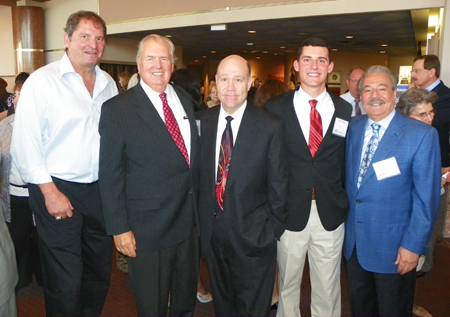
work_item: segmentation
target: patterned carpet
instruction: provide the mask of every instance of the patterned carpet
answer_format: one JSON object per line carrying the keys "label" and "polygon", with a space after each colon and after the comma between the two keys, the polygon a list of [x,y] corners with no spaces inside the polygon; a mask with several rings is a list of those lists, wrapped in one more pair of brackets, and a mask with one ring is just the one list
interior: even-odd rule
{"label": "patterned carpet", "polygon": [[[416,297],[416,303],[425,308],[435,317],[441,317],[450,316],[450,239],[443,239],[436,245],[434,266],[431,272],[423,278],[417,280]],[[106,317],[118,317],[137,316],[136,307],[128,276],[128,275],[121,272],[114,266],[111,280],[111,284],[104,309],[101,316]],[[19,291],[17,295],[18,313],[18,317],[41,317],[45,316],[45,312],[42,288],[41,289],[34,281],[31,285]],[[309,271],[306,267],[304,274],[301,299],[301,312],[302,316],[306,317],[310,316],[310,294]],[[342,316],[351,316],[348,301],[347,284],[345,271],[343,268],[341,277],[342,285]],[[213,303],[203,304],[197,302],[195,316],[203,317],[214,316],[214,312]],[[201,274],[206,288],[210,289],[208,273],[206,269],[202,269]],[[276,311],[272,311],[271,316],[275,316]]]}

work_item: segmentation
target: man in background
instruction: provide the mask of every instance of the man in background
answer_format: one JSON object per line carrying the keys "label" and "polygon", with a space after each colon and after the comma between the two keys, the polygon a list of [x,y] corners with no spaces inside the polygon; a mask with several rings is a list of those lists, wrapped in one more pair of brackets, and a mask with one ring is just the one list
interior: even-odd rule
{"label": "man in background", "polygon": [[136,60],[141,79],[137,85],[105,103],[102,108],[99,130],[101,135],[99,181],[105,213],[107,233],[113,235],[117,250],[128,256],[128,263],[131,282],[135,297],[139,316],[166,316],[170,292],[170,316],[192,316],[195,310],[198,266],[197,190],[198,186],[198,133],[194,116],[194,100],[182,89],[169,83],[174,67],[174,45],[168,38],[153,34],[142,39],[139,45]]}
{"label": "man in background", "polygon": [[35,213],[39,237],[45,300],[47,316],[100,316],[109,286],[111,263],[111,239],[106,234],[98,182],[99,150],[100,136],[98,132],[101,104],[118,93],[114,80],[97,66],[101,59],[105,47],[106,25],[102,18],[93,12],[79,11],[69,17],[65,28],[64,39],[66,51],[61,60],[42,67],[31,75],[23,86],[14,124],[12,153],[23,179],[28,183],[30,207]]}
{"label": "man in background", "polygon": [[346,82],[348,87],[348,91],[340,96],[342,98],[352,105],[352,117],[358,115],[365,114],[365,111],[360,101],[360,92],[358,88],[358,83],[360,79],[364,74],[364,70],[360,68],[355,68],[350,70],[347,76]]}

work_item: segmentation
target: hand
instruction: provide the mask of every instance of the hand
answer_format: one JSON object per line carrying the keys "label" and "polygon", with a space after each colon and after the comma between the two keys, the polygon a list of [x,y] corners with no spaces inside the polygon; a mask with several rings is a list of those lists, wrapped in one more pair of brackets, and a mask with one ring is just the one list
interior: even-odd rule
{"label": "hand", "polygon": [[114,242],[117,250],[125,255],[129,256],[130,257],[135,257],[137,256],[136,251],[136,241],[134,235],[132,231],[129,231],[122,234],[116,235],[114,235]]}
{"label": "hand", "polygon": [[[444,168],[442,168],[441,171],[442,176],[441,181],[441,187],[445,185],[446,183],[450,182],[450,168],[448,167]],[[444,176],[445,174],[445,178]]]}
{"label": "hand", "polygon": [[50,183],[42,184],[38,185],[45,199],[45,204],[48,212],[51,216],[56,217],[60,217],[63,219],[73,216],[73,209],[74,209],[66,195],[65,195],[59,191],[55,184],[52,182]]}
{"label": "hand", "polygon": [[397,258],[395,264],[399,266],[398,267],[397,272],[402,275],[403,275],[415,269],[416,269],[417,264],[419,259],[419,254],[414,253],[402,247],[399,248],[399,249]]}

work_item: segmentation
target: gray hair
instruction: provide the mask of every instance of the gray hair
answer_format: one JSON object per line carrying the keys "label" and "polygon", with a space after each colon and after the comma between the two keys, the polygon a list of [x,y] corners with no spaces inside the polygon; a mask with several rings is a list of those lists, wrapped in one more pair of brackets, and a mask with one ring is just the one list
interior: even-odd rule
{"label": "gray hair", "polygon": [[364,74],[361,78],[358,84],[358,88],[362,93],[362,84],[366,76],[367,76],[374,73],[381,73],[385,74],[390,78],[391,84],[391,88],[396,91],[396,81],[392,73],[387,67],[379,65],[374,65],[369,68]]}
{"label": "gray hair", "polygon": [[172,64],[174,64],[177,58],[174,54],[175,52],[175,47],[173,43],[169,38],[156,34],[150,34],[142,39],[139,44],[136,59],[137,64],[139,64],[142,51],[144,45],[146,41],[151,40],[155,41],[156,42],[163,42],[168,46],[170,54]]}
{"label": "gray hair", "polygon": [[438,96],[435,92],[431,92],[427,90],[419,88],[411,88],[402,94],[396,107],[396,109],[404,115],[409,117],[414,111],[417,105],[430,103],[432,104],[438,100]]}

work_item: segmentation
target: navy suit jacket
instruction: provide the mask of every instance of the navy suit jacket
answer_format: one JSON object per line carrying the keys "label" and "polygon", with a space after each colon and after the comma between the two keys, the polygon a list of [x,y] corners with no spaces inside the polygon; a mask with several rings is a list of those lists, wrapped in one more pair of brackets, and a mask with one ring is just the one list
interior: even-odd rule
{"label": "navy suit jacket", "polygon": [[[397,273],[396,257],[400,246],[416,254],[423,254],[438,211],[440,191],[440,155],[437,132],[433,127],[416,120],[407,118],[395,110],[395,115],[381,140],[358,190],[357,183],[367,121],[367,115],[354,117],[351,122],[347,138],[346,171],[346,190],[348,195],[350,210],[346,225],[346,233],[344,241],[344,257],[350,259],[355,248],[360,265],[366,270],[372,272],[390,274]],[[394,157],[400,170],[400,175],[378,180],[372,164]]]}
{"label": "navy suit jacket", "polygon": [[197,219],[198,167],[198,132],[195,121],[193,100],[185,91],[175,85],[174,88],[189,119],[191,136],[190,169],[187,164],[184,157],[170,135],[163,121],[139,83],[131,89],[103,103],[99,127],[101,137],[100,148],[99,182],[102,198],[106,228],[109,235],[116,235],[130,231],[134,233],[137,245],[137,252],[142,251],[151,252],[172,246],[186,240],[192,231]]}
{"label": "navy suit jacket", "polygon": [[337,136],[332,133],[336,118],[342,119],[348,122],[351,118],[352,106],[347,102],[333,93],[329,93],[335,107],[335,112],[321,144],[314,158],[311,155],[295,111],[293,101],[295,91],[291,91],[267,101],[266,106],[268,111],[282,117],[286,127],[286,137],[289,154],[289,169],[290,179],[288,201],[288,216],[286,228],[291,231],[301,231],[306,227],[310,214],[312,194],[312,188],[314,188],[319,216],[323,227],[329,231],[335,230],[346,220],[348,211],[348,203],[344,188],[345,168],[345,138]]}
{"label": "navy suit jacket", "polygon": [[438,94],[439,99],[435,102],[433,106],[436,111],[436,115],[433,121],[433,126],[437,129],[439,136],[440,147],[441,151],[441,155],[442,167],[450,167],[449,146],[450,119],[450,88],[444,85],[445,84],[441,81],[432,91]]}
{"label": "navy suit jacket", "polygon": [[[271,252],[276,252],[276,241],[284,232],[287,213],[286,206],[288,187],[288,160],[287,151],[284,135],[284,126],[281,119],[247,102],[232,153],[225,193],[224,204],[224,219],[232,245],[241,258],[247,261],[255,261]],[[217,174],[216,141],[217,133],[223,134],[217,131],[219,113],[221,106],[217,106],[196,114],[200,122],[201,132],[200,143],[202,163],[200,177],[200,196],[199,205],[202,253],[206,255],[210,242],[213,226],[215,219],[214,214],[219,208],[216,200],[215,185]]]}

